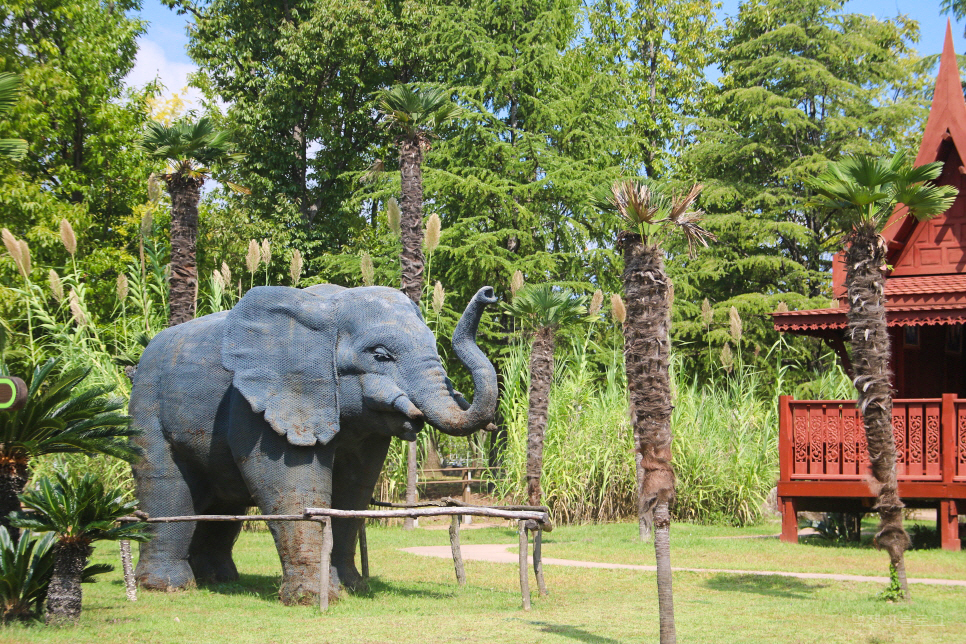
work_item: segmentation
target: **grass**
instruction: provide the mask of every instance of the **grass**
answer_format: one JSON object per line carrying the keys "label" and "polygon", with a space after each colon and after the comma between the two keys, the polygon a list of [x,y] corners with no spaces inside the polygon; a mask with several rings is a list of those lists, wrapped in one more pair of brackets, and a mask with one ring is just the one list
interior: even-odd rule
{"label": "grass", "polygon": [[[346,598],[322,616],[315,607],[284,607],[276,599],[280,567],[268,532],[243,533],[235,549],[242,576],[240,581],[171,594],[141,592],[137,603],[126,602],[119,570],[84,588],[84,612],[79,628],[58,630],[17,624],[0,630],[0,642],[97,642],[105,644],[139,642],[333,642],[419,642],[585,642],[597,644],[656,641],[658,630],[654,574],[636,571],[546,567],[550,598],[534,597],[532,612],[522,612],[515,566],[467,561],[468,586],[457,588],[450,560],[419,557],[399,552],[399,547],[448,544],[447,531],[370,527],[369,538],[373,576],[371,593]],[[949,634],[966,630],[966,608],[962,588],[914,586],[914,604],[888,604],[874,598],[881,584],[716,574],[676,573],[674,582],[679,642],[719,642],[928,643],[950,641]],[[773,532],[772,526],[740,529],[674,525],[671,532],[675,566],[710,562],[744,570],[760,562],[766,568],[825,570],[822,560],[833,555],[845,570],[881,574],[884,554],[861,549],[779,544],[776,540],[715,538]],[[632,542],[636,529],[632,523],[558,528],[546,538],[545,555],[600,560],[609,555],[636,563],[649,563],[653,547]],[[966,554],[912,552],[908,563],[912,576],[920,576],[920,563],[934,557],[937,570],[943,569],[946,577],[966,578]],[[515,543],[515,532],[505,527],[462,531],[463,543]],[[94,561],[117,563],[116,544],[104,544],[95,551]]]}

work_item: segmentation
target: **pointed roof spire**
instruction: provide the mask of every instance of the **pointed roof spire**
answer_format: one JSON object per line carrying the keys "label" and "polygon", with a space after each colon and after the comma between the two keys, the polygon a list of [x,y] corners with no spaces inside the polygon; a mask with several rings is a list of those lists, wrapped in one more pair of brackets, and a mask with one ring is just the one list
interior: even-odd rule
{"label": "pointed roof spire", "polygon": [[[935,85],[933,100],[921,143],[915,162],[916,166],[937,161],[946,161],[941,149],[944,140],[951,139],[961,159],[966,159],[966,105],[954,46],[951,22],[948,18],[944,45],[940,60],[940,66]],[[915,219],[907,215],[905,207],[898,207],[883,230],[883,235],[887,241],[906,241],[915,226]],[[900,225],[898,220],[903,220]]]}
{"label": "pointed roof spire", "polygon": [[943,50],[940,59],[940,67],[936,82],[930,113],[917,159],[917,165],[938,160],[938,147],[947,132],[953,137],[954,143],[962,156],[966,156],[966,107],[956,53],[954,47],[951,21],[947,19],[947,26]]}

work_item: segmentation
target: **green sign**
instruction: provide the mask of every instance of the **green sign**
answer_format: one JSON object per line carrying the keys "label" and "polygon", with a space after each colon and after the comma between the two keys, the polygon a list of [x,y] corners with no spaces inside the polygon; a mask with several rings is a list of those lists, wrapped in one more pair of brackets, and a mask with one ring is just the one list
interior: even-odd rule
{"label": "green sign", "polygon": [[23,380],[17,377],[5,376],[0,376],[0,411],[11,409],[16,410],[22,408],[26,402],[27,394],[27,388]]}

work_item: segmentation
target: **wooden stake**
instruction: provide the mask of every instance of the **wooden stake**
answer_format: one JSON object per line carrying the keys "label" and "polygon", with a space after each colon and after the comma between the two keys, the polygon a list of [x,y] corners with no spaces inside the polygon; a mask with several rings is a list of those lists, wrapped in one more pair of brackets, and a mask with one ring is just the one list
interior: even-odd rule
{"label": "wooden stake", "polygon": [[136,587],[135,582],[132,563],[131,545],[129,540],[122,540],[119,542],[120,548],[120,552],[127,599],[130,601],[137,601]]}
{"label": "wooden stake", "polygon": [[366,528],[365,521],[362,522],[359,533],[359,539],[360,555],[362,571],[362,575],[364,579],[368,580],[369,576],[369,564],[367,544]]}
{"label": "wooden stake", "polygon": [[333,538],[330,518],[326,517],[319,519],[323,524],[323,535],[321,552],[320,571],[320,610],[323,612],[327,611],[329,600],[330,573],[331,555],[333,544]]}
{"label": "wooden stake", "polygon": [[466,578],[464,566],[461,554],[459,534],[461,517],[458,515],[453,515],[449,529],[449,533],[453,559],[458,584],[461,588],[466,585]]}
{"label": "wooden stake", "polygon": [[541,539],[542,531],[538,528],[534,531],[533,560],[534,571],[538,587],[538,591],[541,596],[546,596],[549,594],[544,579],[541,554],[542,538]]}
{"label": "wooden stake", "polygon": [[528,582],[528,567],[527,563],[528,543],[525,520],[518,521],[519,545],[519,564],[521,593],[523,602],[523,609],[528,612],[531,608],[530,594]]}

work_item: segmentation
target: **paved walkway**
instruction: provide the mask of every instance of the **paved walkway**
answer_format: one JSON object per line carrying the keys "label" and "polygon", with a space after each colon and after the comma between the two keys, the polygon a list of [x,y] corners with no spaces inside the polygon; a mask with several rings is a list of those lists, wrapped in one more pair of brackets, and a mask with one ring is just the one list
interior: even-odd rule
{"label": "paved walkway", "polygon": [[[803,579],[815,579],[841,581],[868,582],[888,584],[890,580],[886,577],[837,574],[726,569],[688,568],[673,567],[674,571],[702,573],[717,573],[789,577]],[[463,560],[518,564],[518,553],[507,550],[513,546],[506,544],[463,544],[460,549]],[[543,564],[587,568],[622,569],[656,572],[656,566],[592,562],[543,557]],[[424,546],[401,549],[405,552],[417,555],[451,559],[452,554],[450,546]],[[960,580],[917,578],[908,578],[908,583],[960,587],[966,587],[966,581]],[[532,553],[529,562],[532,564]]]}

